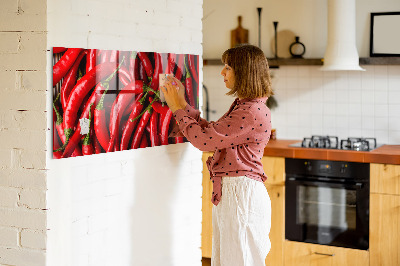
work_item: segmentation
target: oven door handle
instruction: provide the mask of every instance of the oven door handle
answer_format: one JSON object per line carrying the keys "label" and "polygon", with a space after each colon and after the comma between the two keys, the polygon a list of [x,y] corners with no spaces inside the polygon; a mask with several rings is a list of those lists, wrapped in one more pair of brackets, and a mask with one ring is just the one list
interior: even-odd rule
{"label": "oven door handle", "polygon": [[286,181],[299,183],[300,184],[317,186],[315,185],[322,185],[326,186],[333,185],[337,185],[342,186],[348,188],[356,189],[360,189],[363,187],[363,183],[361,182],[355,182],[357,183],[351,182],[346,182],[328,181],[316,180],[314,181],[306,180],[302,178],[294,177],[288,177]]}

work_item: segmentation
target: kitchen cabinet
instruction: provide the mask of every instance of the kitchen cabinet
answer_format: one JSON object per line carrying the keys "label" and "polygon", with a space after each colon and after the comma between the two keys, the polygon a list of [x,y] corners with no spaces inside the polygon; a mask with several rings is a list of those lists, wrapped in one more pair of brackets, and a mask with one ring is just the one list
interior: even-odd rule
{"label": "kitchen cabinet", "polygon": [[370,164],[371,191],[370,200],[370,266],[381,265],[400,265],[400,184],[400,165],[380,164]]}
{"label": "kitchen cabinet", "polygon": [[283,259],[285,227],[285,186],[284,188],[285,180],[285,158],[281,157],[274,157],[264,156],[262,160],[263,167],[268,179],[264,183],[267,189],[271,202],[271,228],[269,236],[271,243],[271,249],[266,258],[266,266],[279,265],[283,265]]}
{"label": "kitchen cabinet", "polygon": [[203,188],[202,197],[202,233],[201,237],[202,247],[202,257],[211,258],[212,252],[212,207],[213,205],[211,201],[212,191],[212,183],[210,180],[210,175],[206,163],[208,157],[214,154],[210,152],[204,152],[202,156],[203,166],[203,179],[202,184]]}
{"label": "kitchen cabinet", "polygon": [[285,256],[284,263],[280,265],[291,266],[314,266],[318,265],[329,266],[345,265],[358,266],[362,266],[369,265],[369,255],[368,251],[353,249],[338,247],[321,245],[289,241],[285,240],[284,247]]}
{"label": "kitchen cabinet", "polygon": [[[268,178],[265,183],[269,195],[271,200],[272,210],[272,216],[270,238],[272,246],[270,251],[266,259],[266,265],[283,265],[283,261],[284,225],[284,182],[285,178],[284,173],[284,157],[263,157],[262,161],[264,168],[264,170]],[[202,218],[202,257],[210,258],[212,254],[212,205],[211,201],[212,189],[212,184],[210,181],[210,176],[206,165],[206,161],[209,156],[213,156],[211,152],[204,152],[202,157],[203,163],[203,179],[202,208],[203,217]]]}

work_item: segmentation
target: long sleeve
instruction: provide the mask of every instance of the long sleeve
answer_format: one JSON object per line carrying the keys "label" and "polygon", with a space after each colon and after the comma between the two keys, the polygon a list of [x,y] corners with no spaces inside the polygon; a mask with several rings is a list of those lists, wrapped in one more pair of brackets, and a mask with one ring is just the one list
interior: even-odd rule
{"label": "long sleeve", "polygon": [[[208,121],[200,117],[200,111],[195,109],[191,106],[188,103],[183,111],[189,116],[199,123],[200,126],[204,127],[208,125],[209,123]],[[169,137],[184,137],[184,136],[181,132],[178,125],[174,124],[172,127],[171,134],[170,132]]]}
{"label": "long sleeve", "polygon": [[197,120],[181,109],[175,111],[174,116],[179,126],[180,130],[187,139],[197,148],[203,151],[209,151],[217,149],[222,149],[239,145],[249,142],[254,141],[254,137],[251,136],[251,131],[254,130],[254,116],[248,108],[235,108],[230,113],[225,115],[216,122],[207,123],[202,120]]}

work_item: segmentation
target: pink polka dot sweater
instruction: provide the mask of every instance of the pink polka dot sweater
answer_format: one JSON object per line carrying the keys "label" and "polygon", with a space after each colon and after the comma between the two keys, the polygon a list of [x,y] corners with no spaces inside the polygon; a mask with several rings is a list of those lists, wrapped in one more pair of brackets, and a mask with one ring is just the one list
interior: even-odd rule
{"label": "pink polka dot sweater", "polygon": [[263,182],[267,179],[261,161],[265,147],[269,141],[271,126],[271,120],[270,111],[266,105],[266,98],[246,99],[235,99],[227,113],[225,113],[217,122],[209,122],[200,117],[200,111],[196,110],[189,105],[174,112],[174,116],[178,124],[179,130],[174,128],[170,136],[175,136],[181,132],[191,143],[191,144],[202,151],[214,151],[214,155],[208,158],[207,163],[213,185],[212,203],[217,206],[220,201],[222,195],[221,181],[224,176],[245,176]]}

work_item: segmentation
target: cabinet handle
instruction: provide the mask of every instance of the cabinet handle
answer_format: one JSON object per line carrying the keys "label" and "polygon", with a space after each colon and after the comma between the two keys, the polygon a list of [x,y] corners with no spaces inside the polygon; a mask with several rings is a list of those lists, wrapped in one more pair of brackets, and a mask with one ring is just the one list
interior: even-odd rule
{"label": "cabinet handle", "polygon": [[331,254],[316,252],[313,253],[317,255],[331,256],[335,256],[335,254]]}

